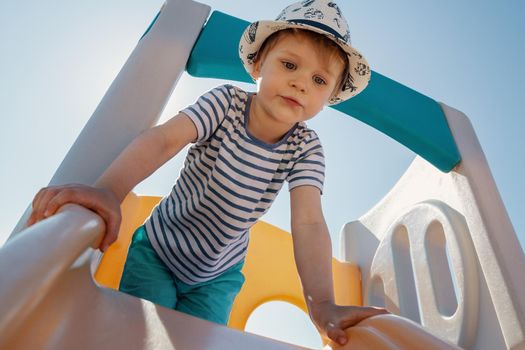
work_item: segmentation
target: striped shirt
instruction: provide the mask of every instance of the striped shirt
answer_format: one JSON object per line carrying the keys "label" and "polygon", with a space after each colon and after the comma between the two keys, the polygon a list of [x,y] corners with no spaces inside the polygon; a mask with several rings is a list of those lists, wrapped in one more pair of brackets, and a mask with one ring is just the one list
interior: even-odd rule
{"label": "striped shirt", "polygon": [[198,134],[196,142],[189,150],[182,170],[170,194],[162,200],[145,223],[146,232],[156,252],[177,278],[190,285],[211,280],[245,258],[249,238],[248,230],[269,208],[286,180],[290,190],[300,185],[313,185],[322,191],[324,179],[324,155],[318,136],[303,123],[298,123],[276,144],[267,144],[253,137],[247,128],[249,107],[252,94],[231,85],[224,85],[213,89],[200,97],[197,102],[182,111],[194,122]]}

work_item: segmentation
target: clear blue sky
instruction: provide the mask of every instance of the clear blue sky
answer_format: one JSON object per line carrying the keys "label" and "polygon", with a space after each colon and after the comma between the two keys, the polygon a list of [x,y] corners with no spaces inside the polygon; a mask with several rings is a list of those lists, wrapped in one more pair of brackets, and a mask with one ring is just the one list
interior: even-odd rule
{"label": "clear blue sky", "polygon": [[[38,189],[46,185],[116,75],[162,4],[161,0],[126,0],[75,2],[60,0],[48,2],[29,0],[0,2],[0,37],[2,48],[0,59],[0,113],[2,124],[0,128],[0,191],[3,201],[0,217],[0,245],[5,240]],[[525,2],[518,0],[488,1],[430,1],[402,0],[355,1],[338,1],[349,22],[354,46],[365,54],[374,70],[437,100],[463,111],[472,121],[507,209],[523,247],[525,243],[525,225],[523,200],[525,196],[524,117],[521,104],[525,98],[525,70],[522,65],[525,60]],[[334,111],[327,110],[309,124],[319,132],[325,147],[327,159],[327,180],[323,202],[334,245],[334,255],[339,256],[339,229],[344,223],[358,218],[383,197],[407,168],[414,156],[412,152],[376,131]],[[203,1],[216,9],[248,20],[273,19],[288,2],[274,0],[262,1],[233,0],[227,1]],[[303,335],[314,330],[304,321],[290,321],[290,326],[270,325],[262,314],[251,321],[250,328],[266,334],[313,346],[319,344],[317,338]],[[195,100],[198,95],[222,81],[191,79],[184,75],[164,113],[163,120]],[[170,190],[182,160],[178,157],[137,188],[137,192],[162,195]],[[265,219],[283,228],[289,228],[287,195],[281,195]],[[293,307],[275,306],[281,314],[298,312]]]}

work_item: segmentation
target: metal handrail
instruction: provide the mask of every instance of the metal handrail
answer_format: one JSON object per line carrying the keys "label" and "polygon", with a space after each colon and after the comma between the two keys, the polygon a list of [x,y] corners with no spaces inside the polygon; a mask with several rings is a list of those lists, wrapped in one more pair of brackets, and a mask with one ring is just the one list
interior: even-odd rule
{"label": "metal handrail", "polygon": [[27,228],[0,248],[0,344],[18,328],[46,295],[56,281],[86,250],[97,246],[105,229],[105,222],[92,211],[75,204],[67,204],[61,208],[57,214]]}

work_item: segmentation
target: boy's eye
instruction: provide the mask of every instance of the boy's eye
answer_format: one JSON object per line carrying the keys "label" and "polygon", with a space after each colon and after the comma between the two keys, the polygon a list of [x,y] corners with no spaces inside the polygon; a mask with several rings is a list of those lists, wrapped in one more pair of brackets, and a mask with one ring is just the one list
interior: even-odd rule
{"label": "boy's eye", "polygon": [[318,76],[315,76],[313,79],[316,84],[322,85],[326,85],[326,81],[322,78]]}
{"label": "boy's eye", "polygon": [[282,63],[285,68],[291,70],[295,69],[296,67],[296,65],[294,63],[286,61],[283,61]]}

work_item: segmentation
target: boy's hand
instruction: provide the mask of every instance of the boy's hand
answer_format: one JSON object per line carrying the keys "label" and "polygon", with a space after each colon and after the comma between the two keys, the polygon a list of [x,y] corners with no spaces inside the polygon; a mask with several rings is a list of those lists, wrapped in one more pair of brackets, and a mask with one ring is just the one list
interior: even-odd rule
{"label": "boy's hand", "polygon": [[369,317],[381,314],[385,314],[389,312],[384,308],[368,307],[346,306],[339,306],[330,301],[315,303],[310,303],[310,313],[315,324],[323,336],[327,337],[340,345],[346,344],[348,340],[344,331],[345,329],[355,325],[361,321]]}
{"label": "boy's hand", "polygon": [[42,188],[35,197],[32,203],[33,210],[26,224],[30,226],[37,222],[42,220],[55,214],[60,207],[68,203],[73,203],[81,205],[95,212],[102,217],[106,224],[106,233],[98,248],[104,252],[110,244],[114,242],[117,238],[121,220],[120,204],[116,196],[111,190],[92,187],[79,184],[68,184],[70,185],[53,186]]}

